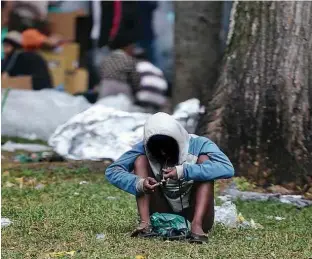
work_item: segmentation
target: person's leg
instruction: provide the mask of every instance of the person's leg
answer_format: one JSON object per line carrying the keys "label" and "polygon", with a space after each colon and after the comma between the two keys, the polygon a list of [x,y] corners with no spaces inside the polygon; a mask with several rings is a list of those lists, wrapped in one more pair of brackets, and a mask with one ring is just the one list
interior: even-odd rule
{"label": "person's leg", "polygon": [[[212,228],[214,220],[214,182],[212,181],[210,182],[195,182],[192,192],[190,204],[190,208],[188,212],[188,218],[191,223],[191,232],[198,235],[202,235],[207,232]],[[207,155],[202,155],[198,158],[197,163],[200,164],[209,159]]]}
{"label": "person's leg", "polygon": [[[148,194],[143,194],[137,197],[136,198],[139,215],[141,220],[140,227],[144,227],[150,225],[150,214],[155,212],[164,213],[170,213],[171,209],[161,191],[157,188],[154,193]],[[134,165],[134,173],[139,176],[144,178],[149,177],[154,177],[150,168],[148,160],[146,156],[142,155],[137,158]]]}

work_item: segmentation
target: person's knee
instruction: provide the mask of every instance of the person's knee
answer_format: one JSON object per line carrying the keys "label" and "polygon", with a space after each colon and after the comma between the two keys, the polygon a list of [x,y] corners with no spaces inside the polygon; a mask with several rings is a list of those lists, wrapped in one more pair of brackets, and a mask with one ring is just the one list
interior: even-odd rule
{"label": "person's knee", "polygon": [[134,173],[137,174],[139,172],[145,171],[148,172],[149,167],[149,163],[147,157],[144,155],[142,155],[138,157],[137,158],[134,163]]}

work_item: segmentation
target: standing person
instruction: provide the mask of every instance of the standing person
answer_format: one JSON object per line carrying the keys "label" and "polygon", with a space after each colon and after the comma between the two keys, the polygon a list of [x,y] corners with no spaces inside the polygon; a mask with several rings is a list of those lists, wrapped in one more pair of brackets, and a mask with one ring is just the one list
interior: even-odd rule
{"label": "standing person", "polygon": [[155,35],[153,27],[153,14],[155,10],[157,7],[157,1],[140,1],[138,2],[139,14],[139,18],[140,36],[139,45],[145,50],[147,57],[147,58],[151,63],[155,64],[156,60],[155,61],[154,44]]}
{"label": "standing person", "polygon": [[[134,146],[131,150],[126,153],[106,169],[106,177],[111,184],[135,196],[140,217],[140,223],[137,229],[133,232],[132,236],[147,237],[153,235],[150,223],[150,216],[153,212],[184,214],[191,223],[191,234],[189,238],[191,242],[207,242],[206,234],[211,228],[214,221],[214,180],[233,177],[234,173],[234,168],[227,156],[219,149],[217,145],[207,138],[189,135],[182,125],[169,115],[164,113],[157,113],[149,118],[145,124],[143,141]],[[163,180],[167,181],[165,185],[158,185]]]}
{"label": "standing person", "polygon": [[39,90],[45,88],[51,88],[52,86],[51,80],[47,65],[45,61],[41,56],[34,52],[30,52],[22,50],[22,36],[19,32],[15,31],[10,31],[6,36],[3,41],[4,55],[4,60],[1,69],[2,76],[21,76],[28,75],[32,77],[32,85],[34,90]]}

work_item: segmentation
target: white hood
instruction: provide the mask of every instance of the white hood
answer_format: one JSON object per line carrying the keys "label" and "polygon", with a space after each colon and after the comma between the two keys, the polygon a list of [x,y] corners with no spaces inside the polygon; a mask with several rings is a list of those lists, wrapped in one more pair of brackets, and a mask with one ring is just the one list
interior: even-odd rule
{"label": "white hood", "polygon": [[152,158],[147,148],[147,143],[150,138],[155,135],[165,135],[171,137],[176,140],[179,147],[179,165],[183,164],[186,160],[188,152],[189,144],[189,140],[190,138],[188,133],[181,124],[168,114],[160,112],[155,114],[148,118],[145,124],[144,129],[144,145],[147,157],[149,160],[153,171],[155,175],[159,174],[160,166]]}

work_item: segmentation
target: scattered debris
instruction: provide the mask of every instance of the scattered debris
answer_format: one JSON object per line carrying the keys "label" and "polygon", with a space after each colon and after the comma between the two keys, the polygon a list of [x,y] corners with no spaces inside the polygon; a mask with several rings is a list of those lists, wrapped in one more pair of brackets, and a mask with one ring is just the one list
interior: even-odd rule
{"label": "scattered debris", "polygon": [[10,188],[15,186],[16,185],[10,182],[6,182],[5,185],[5,187]]}
{"label": "scattered debris", "polygon": [[12,221],[10,219],[6,218],[1,218],[1,228],[7,227],[8,226],[12,224]]}
{"label": "scattered debris", "polygon": [[231,227],[235,228],[237,225],[237,212],[236,205],[231,202],[226,202],[219,206],[215,206],[215,222],[217,223],[221,223],[227,227]]}
{"label": "scattered debris", "polygon": [[75,192],[74,195],[77,196],[80,194],[77,192]]}
{"label": "scattered debris", "polygon": [[7,141],[4,145],[1,146],[1,150],[4,151],[10,152],[14,152],[17,150],[22,150],[32,152],[37,152],[50,151],[52,150],[51,147],[45,145],[37,144],[33,144],[29,143],[29,144],[16,143],[11,141]]}
{"label": "scattered debris", "polygon": [[312,205],[312,201],[303,198],[303,196],[299,195],[282,195],[279,193],[267,193],[249,192],[241,191],[237,189],[236,185],[233,182],[227,189],[223,191],[222,196],[218,196],[219,199],[223,201],[233,201],[239,199],[245,201],[245,200],[260,201],[278,201],[284,203],[291,204],[298,207],[299,208],[307,207]]}
{"label": "scattered debris", "polygon": [[33,155],[19,154],[14,157],[14,162],[24,163],[35,162],[39,162],[39,160],[40,160],[38,156]]}
{"label": "scattered debris", "polygon": [[268,216],[265,218],[270,219],[274,219],[278,221],[284,220],[287,218],[283,217],[275,216],[276,217],[272,216]]}
{"label": "scattered debris", "polygon": [[288,204],[292,204],[298,207],[299,208],[310,206],[312,205],[312,201],[310,200],[304,199],[303,196],[299,195],[281,195],[279,201],[280,199],[280,202]]}
{"label": "scattered debris", "polygon": [[264,228],[260,223],[256,223],[252,218],[250,221],[250,227],[254,229],[263,229]]}
{"label": "scattered debris", "polygon": [[105,198],[108,200],[115,200],[119,198],[113,196],[109,196]]}
{"label": "scattered debris", "polygon": [[38,153],[31,153],[30,155],[24,154],[20,154],[16,156],[15,156],[14,160],[15,162],[24,163],[41,162],[45,161],[52,162],[61,162],[65,160],[54,152],[40,152]]}
{"label": "scattered debris", "polygon": [[46,186],[43,184],[39,183],[39,184],[35,186],[36,191],[37,190],[40,190],[44,188]]}
{"label": "scattered debris", "polygon": [[79,184],[81,185],[88,184],[88,182],[86,181],[81,181]]}
{"label": "scattered debris", "polygon": [[101,233],[100,234],[96,234],[96,239],[99,240],[105,239],[105,234]]}
{"label": "scattered debris", "polygon": [[245,228],[262,229],[263,227],[261,224],[257,223],[252,219],[249,221],[247,221],[240,212],[238,215],[236,205],[230,201],[226,201],[220,206],[215,206],[215,221],[216,223],[220,223],[227,227],[232,228]]}
{"label": "scattered debris", "polygon": [[137,255],[136,254],[135,259],[146,259],[148,258],[144,255]]}

